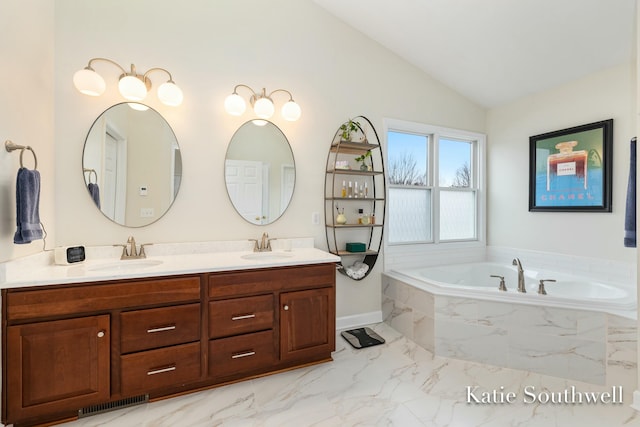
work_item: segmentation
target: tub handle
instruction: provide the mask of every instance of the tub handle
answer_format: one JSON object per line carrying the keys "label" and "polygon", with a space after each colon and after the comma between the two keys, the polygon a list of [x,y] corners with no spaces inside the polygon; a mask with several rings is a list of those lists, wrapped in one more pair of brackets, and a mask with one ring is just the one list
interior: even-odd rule
{"label": "tub handle", "polygon": [[538,294],[545,295],[547,295],[544,285],[545,282],[556,282],[556,280],[554,279],[540,279],[539,282]]}
{"label": "tub handle", "polygon": [[490,275],[490,277],[497,278],[499,278],[500,279],[499,288],[500,291],[507,291],[507,289],[505,283],[504,276],[496,275]]}

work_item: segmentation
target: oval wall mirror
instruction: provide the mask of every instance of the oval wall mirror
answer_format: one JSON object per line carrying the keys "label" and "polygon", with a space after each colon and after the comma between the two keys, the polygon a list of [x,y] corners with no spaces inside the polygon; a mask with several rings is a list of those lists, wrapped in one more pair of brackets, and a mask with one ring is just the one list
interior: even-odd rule
{"label": "oval wall mirror", "polygon": [[247,221],[253,224],[264,225],[274,222],[282,215],[288,206],[293,194],[295,182],[295,167],[293,154],[287,138],[279,128],[271,122],[262,120],[253,120],[245,123],[235,132],[228,146],[225,161],[225,182],[229,197],[236,211]]}
{"label": "oval wall mirror", "polygon": [[179,190],[182,173],[182,162],[178,142],[171,127],[157,111],[145,105],[136,103],[121,103],[110,107],[95,120],[86,138],[83,153],[83,169],[85,184],[95,206],[107,217],[117,224],[129,227],[141,227],[155,222],[166,213],[171,206]]}

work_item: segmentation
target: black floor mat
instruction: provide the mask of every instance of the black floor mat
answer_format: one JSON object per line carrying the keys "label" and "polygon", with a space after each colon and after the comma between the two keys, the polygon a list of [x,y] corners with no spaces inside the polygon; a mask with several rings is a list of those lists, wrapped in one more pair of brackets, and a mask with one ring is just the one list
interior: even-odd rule
{"label": "black floor mat", "polygon": [[357,349],[373,346],[385,343],[384,339],[371,329],[367,327],[343,331],[340,335],[351,344],[351,346]]}

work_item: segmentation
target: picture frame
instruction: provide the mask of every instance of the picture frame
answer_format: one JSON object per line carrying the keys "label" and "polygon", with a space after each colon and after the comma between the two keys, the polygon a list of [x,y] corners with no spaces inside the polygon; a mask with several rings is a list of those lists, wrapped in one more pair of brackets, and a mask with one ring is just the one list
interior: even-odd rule
{"label": "picture frame", "polygon": [[550,132],[530,137],[529,194],[529,212],[612,212],[612,202],[613,119],[601,121]]}

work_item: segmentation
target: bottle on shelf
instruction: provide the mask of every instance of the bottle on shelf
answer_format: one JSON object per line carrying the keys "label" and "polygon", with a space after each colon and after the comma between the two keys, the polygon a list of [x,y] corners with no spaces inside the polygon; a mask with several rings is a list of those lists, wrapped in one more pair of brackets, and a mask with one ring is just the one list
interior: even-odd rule
{"label": "bottle on shelf", "polygon": [[358,209],[358,224],[363,224],[363,209]]}
{"label": "bottle on shelf", "polygon": [[346,182],[344,180],[342,183],[341,194],[341,196],[342,198],[346,198],[347,194]]}
{"label": "bottle on shelf", "polygon": [[353,196],[353,190],[352,183],[350,180],[349,183],[347,193],[348,198],[352,198]]}
{"label": "bottle on shelf", "polygon": [[364,196],[365,198],[368,197],[368,186],[366,181],[364,184]]}
{"label": "bottle on shelf", "polygon": [[362,224],[365,225],[369,225],[370,223],[370,214],[366,213],[368,214],[364,214],[362,218]]}

